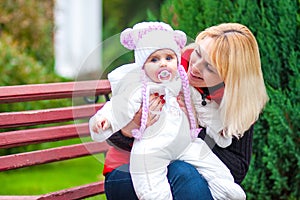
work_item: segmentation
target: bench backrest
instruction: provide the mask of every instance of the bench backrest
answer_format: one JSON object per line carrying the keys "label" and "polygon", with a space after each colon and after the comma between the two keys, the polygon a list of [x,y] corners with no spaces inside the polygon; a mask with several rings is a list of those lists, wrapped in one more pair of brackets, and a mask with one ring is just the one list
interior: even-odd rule
{"label": "bench backrest", "polygon": [[[103,106],[103,103],[92,103],[87,105],[75,105],[68,107],[37,110],[30,110],[11,112],[4,112],[0,113],[0,129],[2,130],[0,134],[0,149],[8,148],[40,143],[62,140],[81,137],[89,137],[88,123],[86,119],[90,118],[97,110]],[[41,84],[0,87],[0,104],[44,100],[68,98],[72,99],[80,97],[92,97],[102,95],[108,96],[111,91],[109,82],[106,80],[96,80],[94,81],[87,81]],[[39,150],[23,153],[19,153],[11,155],[0,156],[0,171],[12,170],[19,168],[42,164],[80,157],[98,153],[103,153],[107,151],[108,147],[106,143],[86,142],[43,150]],[[59,191],[43,195],[27,196],[0,196],[1,199],[79,199],[104,193],[104,186],[102,181]],[[77,123],[62,124],[57,122],[73,122],[78,119]],[[37,128],[31,126],[42,125],[51,125]],[[11,129],[20,127],[27,127],[24,129],[13,130]]]}

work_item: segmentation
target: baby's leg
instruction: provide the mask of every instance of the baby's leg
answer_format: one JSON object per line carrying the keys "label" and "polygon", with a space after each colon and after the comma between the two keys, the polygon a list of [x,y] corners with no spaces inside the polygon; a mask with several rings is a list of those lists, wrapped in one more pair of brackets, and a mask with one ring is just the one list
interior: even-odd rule
{"label": "baby's leg", "polygon": [[158,171],[148,173],[146,172],[142,174],[140,173],[131,173],[133,184],[136,194],[137,195],[139,200],[172,200],[172,195],[169,183],[168,184],[167,173],[167,168],[163,168],[165,169],[157,170]]}
{"label": "baby's leg", "polygon": [[229,170],[226,166],[211,150],[202,139],[197,138],[184,153],[180,158],[180,160],[183,160],[195,166],[199,172],[208,182],[212,195],[214,199],[219,199],[242,200],[246,199],[246,195],[242,188],[238,184],[234,183],[234,179]]}
{"label": "baby's leg", "polygon": [[145,150],[150,150],[150,145],[143,144],[143,147],[135,145],[131,153],[130,162],[130,172],[132,179],[133,184],[136,194],[140,200],[158,200],[156,199],[170,200],[172,199],[172,195],[169,183],[167,177],[167,167],[170,162],[170,158],[169,154],[165,151],[150,153]]}

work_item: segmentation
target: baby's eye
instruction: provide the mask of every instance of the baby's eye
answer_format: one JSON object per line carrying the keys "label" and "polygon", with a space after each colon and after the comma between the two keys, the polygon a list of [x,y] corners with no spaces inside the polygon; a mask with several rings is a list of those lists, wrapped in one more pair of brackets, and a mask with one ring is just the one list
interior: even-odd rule
{"label": "baby's eye", "polygon": [[159,59],[155,57],[150,60],[152,62],[157,62],[158,60]]}
{"label": "baby's eye", "polygon": [[172,56],[168,56],[167,55],[166,60],[172,60],[174,58]]}

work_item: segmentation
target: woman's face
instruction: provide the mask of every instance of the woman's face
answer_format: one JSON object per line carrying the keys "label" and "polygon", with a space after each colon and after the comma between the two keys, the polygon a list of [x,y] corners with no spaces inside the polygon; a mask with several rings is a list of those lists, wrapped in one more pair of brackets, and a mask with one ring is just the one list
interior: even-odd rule
{"label": "woman's face", "polygon": [[198,45],[192,53],[190,59],[189,66],[187,74],[188,74],[189,83],[193,86],[196,87],[211,87],[223,82],[223,81],[218,74],[217,69],[213,66],[211,64],[209,60],[209,56],[211,52],[211,44],[215,41],[211,38],[207,37],[199,42]]}

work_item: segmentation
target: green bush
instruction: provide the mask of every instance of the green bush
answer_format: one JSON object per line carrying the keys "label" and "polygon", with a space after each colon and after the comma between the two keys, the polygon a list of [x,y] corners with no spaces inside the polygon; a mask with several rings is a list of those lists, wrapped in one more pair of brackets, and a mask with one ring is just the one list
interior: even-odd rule
{"label": "green bush", "polygon": [[22,52],[23,52],[37,60],[47,67],[53,67],[54,58],[53,55],[54,54],[52,41],[53,39],[54,24],[53,15],[54,0],[41,1],[31,0],[2,0],[0,3],[0,17],[1,31],[10,35],[15,42],[17,42],[18,48]]}
{"label": "green bush", "polygon": [[[19,51],[18,47],[9,35],[3,34],[2,33],[0,43],[0,71],[1,75],[0,84],[1,86],[16,85],[33,84],[37,83],[58,82],[62,81],[63,79],[59,77],[52,72],[46,67],[27,54]],[[9,111],[25,109],[27,110],[34,109],[38,109],[44,107],[49,107],[49,101],[37,103],[7,104],[0,104],[0,111]]]}
{"label": "green bush", "polygon": [[[54,65],[53,46],[52,42],[53,38],[54,23],[53,22],[53,10],[54,2],[53,0],[45,1],[38,1],[30,0],[26,1],[20,0],[4,0],[0,2],[0,10],[1,14],[0,19],[0,74],[1,72],[0,86],[17,85],[43,83],[67,81],[55,74],[53,69]],[[0,111],[28,110],[35,109],[65,105],[65,102],[58,101],[54,103],[50,103],[49,101],[45,101],[41,102],[16,104],[0,104]]]}
{"label": "green bush", "polygon": [[2,34],[0,42],[0,66],[1,80],[0,82],[1,86],[10,85],[14,85],[31,84],[38,83],[55,82],[63,80],[57,76],[46,67],[25,52],[20,51],[18,46],[15,42],[10,35]]}
{"label": "green bush", "polygon": [[210,26],[225,22],[236,22],[241,23],[249,27],[256,37],[260,48],[262,67],[267,88],[270,100],[255,126],[253,146],[253,154],[249,171],[242,185],[245,189],[249,199],[297,199],[300,195],[299,184],[300,186],[300,149],[299,144],[300,132],[298,119],[300,115],[299,100],[300,75],[299,68],[299,59],[300,55],[299,50],[300,44],[299,40],[300,36],[299,31],[300,20],[299,11],[299,1],[295,0],[283,0],[249,1],[243,0],[235,1],[225,0],[221,1],[201,0],[166,0],[161,9],[161,20],[170,23],[174,27],[185,31],[189,37],[194,38],[202,30]]}

